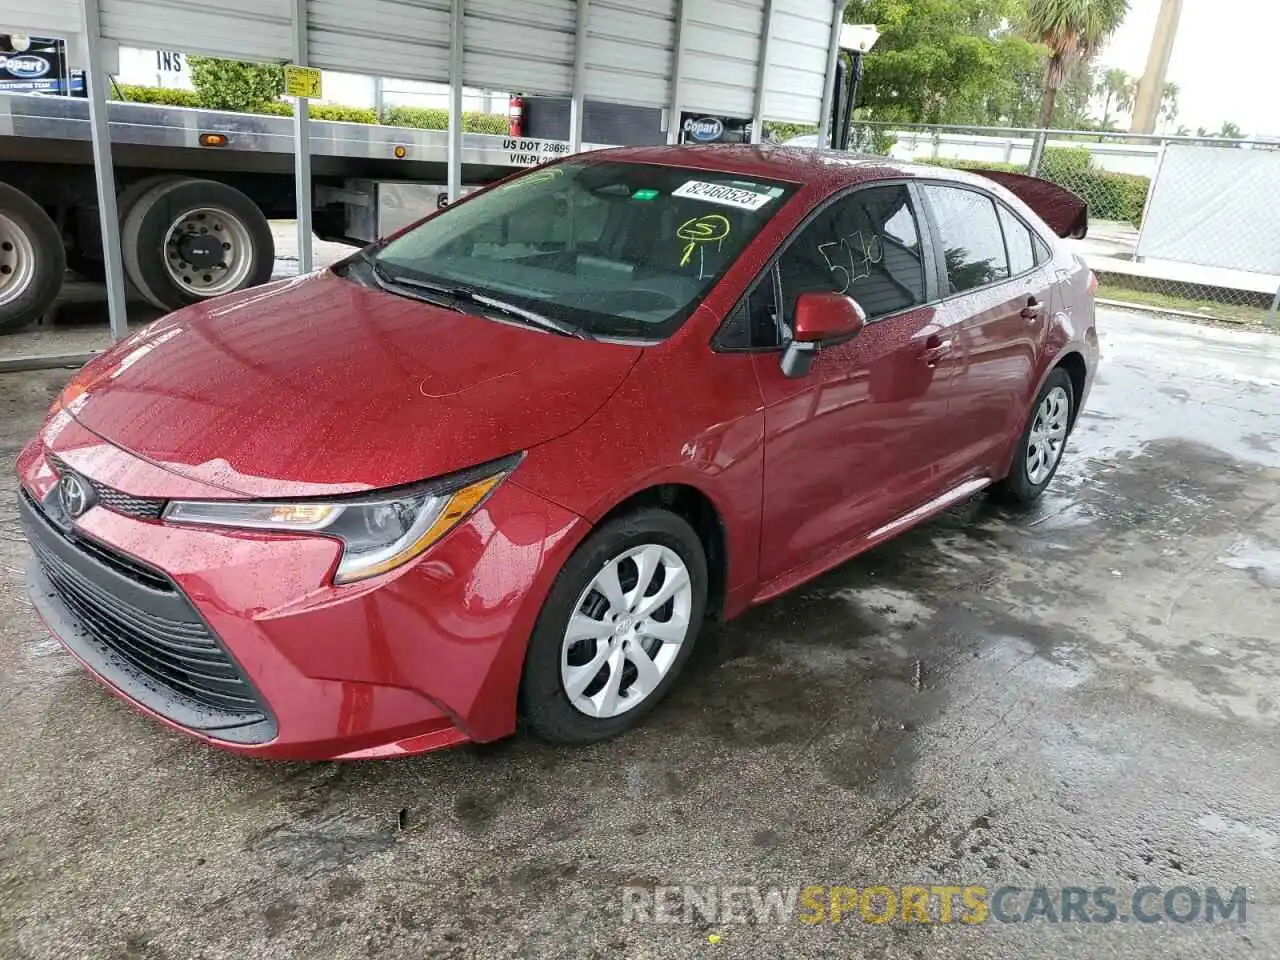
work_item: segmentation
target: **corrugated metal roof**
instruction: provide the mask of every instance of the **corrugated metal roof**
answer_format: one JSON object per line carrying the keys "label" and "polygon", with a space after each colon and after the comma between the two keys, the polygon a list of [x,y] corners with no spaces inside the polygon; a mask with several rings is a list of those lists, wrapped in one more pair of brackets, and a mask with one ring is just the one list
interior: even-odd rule
{"label": "corrugated metal roof", "polygon": [[447,83],[449,79],[450,0],[363,0],[359,4],[348,0],[308,0],[308,59],[313,66],[348,72]]}
{"label": "corrugated metal roof", "polygon": [[100,0],[101,31],[103,38],[134,45],[238,59],[280,61],[291,59],[293,54],[292,3],[288,0],[221,0],[215,5],[200,6],[185,0]]}
{"label": "corrugated metal roof", "polygon": [[625,104],[654,107],[669,104],[675,30],[675,0],[591,0],[587,31],[585,95],[589,98]]}
{"label": "corrugated metal roof", "polygon": [[82,32],[82,19],[79,0],[5,0],[0,12],[0,32],[22,31],[39,36],[56,36],[61,37]]}
{"label": "corrugated metal roof", "polygon": [[[307,0],[309,60],[313,65],[338,71],[448,83],[450,0]],[[577,0],[466,0],[462,81],[469,86],[566,96],[572,89]],[[215,5],[199,5],[186,0],[100,0],[102,37],[121,43],[241,59],[283,62],[293,59],[293,0],[221,0]],[[585,95],[588,99],[649,107],[667,107],[671,102],[677,0],[590,0],[585,51]],[[756,111],[755,90],[762,37],[764,0],[684,0],[681,109],[749,118]],[[825,78],[833,0],[774,0],[763,115],[769,119],[817,123]],[[35,33],[68,36],[81,32],[80,0],[1,0],[3,24]]]}
{"label": "corrugated metal roof", "polygon": [[466,0],[465,11],[463,74],[465,85],[521,92],[566,95],[572,91],[576,14],[575,0],[522,0],[518,4],[505,0]]}
{"label": "corrugated metal roof", "polygon": [[818,0],[774,0],[765,94],[762,112],[764,119],[793,122],[818,123],[825,84],[833,9],[831,3]]}
{"label": "corrugated metal roof", "polygon": [[681,81],[681,100],[683,109],[739,117],[750,117],[754,112],[755,89],[763,25],[763,5],[761,0],[686,0]]}

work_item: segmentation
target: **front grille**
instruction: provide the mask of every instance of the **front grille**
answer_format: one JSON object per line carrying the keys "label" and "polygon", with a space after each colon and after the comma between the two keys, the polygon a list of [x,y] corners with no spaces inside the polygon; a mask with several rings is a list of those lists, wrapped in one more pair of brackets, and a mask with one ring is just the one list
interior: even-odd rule
{"label": "front grille", "polygon": [[21,511],[39,568],[71,621],[74,636],[59,635],[93,667],[140,702],[181,724],[222,736],[227,728],[259,726],[274,729],[259,698],[230,655],[176,585],[166,575],[77,532],[59,529],[24,490]]}
{"label": "front grille", "polygon": [[[137,497],[120,491],[76,472],[77,475],[92,487],[98,504],[111,511],[138,519],[149,520],[157,520],[161,519],[166,503],[164,499]],[[50,453],[45,457],[56,473],[60,475],[70,469],[61,459]]]}

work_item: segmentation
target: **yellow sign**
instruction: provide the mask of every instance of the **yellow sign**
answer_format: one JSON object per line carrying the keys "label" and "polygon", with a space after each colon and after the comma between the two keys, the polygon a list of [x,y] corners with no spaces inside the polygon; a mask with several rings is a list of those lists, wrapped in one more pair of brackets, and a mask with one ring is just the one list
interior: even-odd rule
{"label": "yellow sign", "polygon": [[285,95],[293,97],[320,98],[322,94],[321,72],[319,69],[293,65],[284,65]]}

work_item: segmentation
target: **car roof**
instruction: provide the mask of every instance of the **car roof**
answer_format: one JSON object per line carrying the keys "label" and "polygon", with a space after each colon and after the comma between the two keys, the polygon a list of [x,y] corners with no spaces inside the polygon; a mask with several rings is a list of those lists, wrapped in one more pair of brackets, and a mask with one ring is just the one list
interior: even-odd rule
{"label": "car roof", "polygon": [[990,182],[975,175],[938,166],[904,162],[881,156],[807,147],[765,144],[709,144],[697,145],[625,147],[594,151],[591,156],[611,160],[681,166],[718,172],[820,186],[829,191],[853,184],[877,180],[926,176],[930,178],[975,184],[990,188]]}

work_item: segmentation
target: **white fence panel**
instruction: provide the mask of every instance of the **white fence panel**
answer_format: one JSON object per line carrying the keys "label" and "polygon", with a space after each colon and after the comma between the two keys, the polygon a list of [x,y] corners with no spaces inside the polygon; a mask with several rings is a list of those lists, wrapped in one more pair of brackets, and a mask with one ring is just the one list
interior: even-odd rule
{"label": "white fence panel", "polygon": [[1148,203],[1137,248],[1139,257],[1163,259],[1264,274],[1280,274],[1280,175],[1280,151],[1178,145],[1168,145]]}

